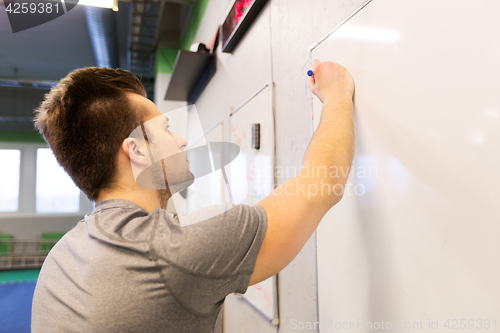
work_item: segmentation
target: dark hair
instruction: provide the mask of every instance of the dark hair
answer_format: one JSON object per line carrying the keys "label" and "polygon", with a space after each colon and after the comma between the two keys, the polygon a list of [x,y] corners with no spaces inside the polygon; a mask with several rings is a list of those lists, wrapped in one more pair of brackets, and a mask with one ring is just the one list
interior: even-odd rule
{"label": "dark hair", "polygon": [[101,190],[113,186],[116,174],[116,159],[121,144],[135,128],[141,125],[143,115],[140,110],[134,110],[127,97],[127,93],[135,93],[145,97],[146,93],[142,83],[130,72],[125,70],[94,67],[88,67],[75,70],[71,72],[46,94],[44,100],[35,111],[35,126],[44,137],[51,148],[58,162],[90,200],[96,200]]}

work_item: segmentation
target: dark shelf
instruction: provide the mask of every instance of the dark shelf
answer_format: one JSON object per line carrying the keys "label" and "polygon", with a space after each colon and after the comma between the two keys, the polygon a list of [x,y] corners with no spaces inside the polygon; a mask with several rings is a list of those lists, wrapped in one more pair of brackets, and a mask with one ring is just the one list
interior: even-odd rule
{"label": "dark shelf", "polygon": [[197,98],[201,93],[215,72],[215,55],[211,53],[199,52],[195,52],[180,50],[176,59],[171,79],[164,100],[186,101],[190,104],[194,103]]}

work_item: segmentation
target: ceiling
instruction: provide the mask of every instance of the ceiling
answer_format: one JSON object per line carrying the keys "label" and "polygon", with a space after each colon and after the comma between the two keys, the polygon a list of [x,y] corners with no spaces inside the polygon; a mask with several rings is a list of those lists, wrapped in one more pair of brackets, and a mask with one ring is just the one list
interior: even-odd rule
{"label": "ceiling", "polygon": [[74,9],[56,19],[36,27],[16,33],[12,33],[6,11],[0,7],[0,53],[0,77],[6,77],[48,80],[58,80],[65,76],[68,72],[78,67],[95,66],[96,62],[86,22],[83,6],[76,6]]}
{"label": "ceiling", "polygon": [[[0,80],[29,81],[35,80],[58,81],[73,69],[98,65],[87,23],[84,6],[79,5],[60,17],[36,27],[15,33],[11,29],[6,11],[2,0],[0,0]],[[115,45],[118,49],[118,64],[120,68],[131,70],[138,76],[145,78],[140,68],[130,68],[129,58],[134,59],[130,52],[135,46],[130,42],[138,40],[130,35],[141,36],[137,44],[142,46],[141,52],[149,52],[151,56],[147,58],[154,62],[154,55],[157,47],[179,47],[180,43],[194,0],[143,1],[119,1],[119,9],[112,20],[116,22]],[[33,109],[39,104],[47,90],[30,87],[8,87],[0,85],[0,131],[33,131],[32,123]],[[137,29],[137,13],[143,16],[139,21],[140,30]],[[156,40],[152,39],[143,39],[145,35],[156,35]],[[156,21],[156,31],[151,31],[151,22]],[[109,12],[111,9],[98,9]]]}

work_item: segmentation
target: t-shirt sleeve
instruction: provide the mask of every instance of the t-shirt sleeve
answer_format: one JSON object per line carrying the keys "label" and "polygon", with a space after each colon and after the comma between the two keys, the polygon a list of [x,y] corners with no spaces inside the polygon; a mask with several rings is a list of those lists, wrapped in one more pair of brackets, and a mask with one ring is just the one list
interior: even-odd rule
{"label": "t-shirt sleeve", "polygon": [[244,293],[247,289],[264,236],[267,226],[267,219],[265,210],[262,206],[234,205],[231,209],[200,222],[183,226],[174,220],[161,215],[163,211],[159,211],[158,232],[153,242],[153,247],[163,280],[170,293],[180,303],[195,313],[205,314],[214,310],[220,302],[229,294],[235,292]]}

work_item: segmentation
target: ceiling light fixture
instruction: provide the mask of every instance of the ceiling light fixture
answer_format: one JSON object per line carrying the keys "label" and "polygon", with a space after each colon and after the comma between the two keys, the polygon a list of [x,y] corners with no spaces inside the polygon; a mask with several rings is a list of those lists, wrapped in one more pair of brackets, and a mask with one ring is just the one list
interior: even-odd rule
{"label": "ceiling light fixture", "polygon": [[118,11],[118,0],[79,0],[77,5],[84,5],[97,7],[114,9],[112,10],[114,11]]}

